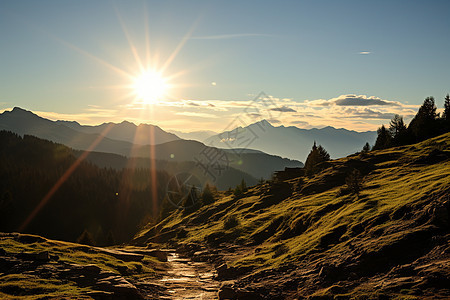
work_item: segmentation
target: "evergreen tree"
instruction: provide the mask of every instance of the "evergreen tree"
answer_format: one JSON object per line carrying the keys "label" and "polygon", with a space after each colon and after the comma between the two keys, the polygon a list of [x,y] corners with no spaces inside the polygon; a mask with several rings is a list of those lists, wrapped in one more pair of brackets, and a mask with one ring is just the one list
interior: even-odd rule
{"label": "evergreen tree", "polygon": [[362,187],[362,179],[360,171],[356,169],[354,169],[346,178],[346,186],[347,184],[349,190],[354,194],[358,195],[359,197],[359,192],[361,191]]}
{"label": "evergreen tree", "polygon": [[442,117],[444,128],[444,132],[446,132],[450,131],[450,96],[448,93],[444,99],[444,111]]}
{"label": "evergreen tree", "polygon": [[241,184],[241,188],[242,192],[246,192],[247,191],[247,187],[246,183],[244,179],[242,179],[240,186]]}
{"label": "evergreen tree", "polygon": [[322,162],[330,160],[330,156],[326,150],[325,150],[320,144],[318,148],[316,145],[316,144],[315,140],[314,143],[310,152],[306,160],[304,168],[305,168],[307,176],[311,176],[319,171],[318,164]]}
{"label": "evergreen tree", "polygon": [[373,145],[373,150],[376,150],[385,149],[391,146],[391,137],[390,133],[386,129],[384,125],[382,125],[377,131],[377,137],[374,147]]}
{"label": "evergreen tree", "polygon": [[436,107],[435,102],[433,97],[427,97],[424,101],[418,112],[409,125],[408,130],[413,136],[415,141],[421,141],[431,137],[435,136],[440,133],[437,129],[437,121],[438,115],[436,112]]}
{"label": "evergreen tree", "polygon": [[366,144],[363,146],[362,151],[363,152],[369,152],[370,150],[370,145],[367,141]]}
{"label": "evergreen tree", "polygon": [[90,246],[94,246],[95,244],[94,239],[92,235],[89,231],[85,230],[83,232],[78,238],[76,242],[80,244],[88,245]]}
{"label": "evergreen tree", "polygon": [[208,205],[206,204],[210,204],[214,202],[214,196],[208,183],[207,183],[204,188],[201,196],[202,200],[202,203]]}
{"label": "evergreen tree", "polygon": [[391,135],[392,139],[392,144],[395,146],[402,145],[406,143],[407,135],[407,128],[403,120],[403,117],[397,114],[391,119],[390,124],[389,131]]}

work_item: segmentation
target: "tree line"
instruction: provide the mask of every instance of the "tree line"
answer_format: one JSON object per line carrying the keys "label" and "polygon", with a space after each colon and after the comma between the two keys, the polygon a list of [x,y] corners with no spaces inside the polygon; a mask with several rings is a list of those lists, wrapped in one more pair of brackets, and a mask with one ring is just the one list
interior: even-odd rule
{"label": "tree line", "polygon": [[[23,137],[7,131],[0,131],[0,231],[12,232],[22,228],[24,232],[43,235],[47,237],[69,241],[75,241],[82,235],[92,236],[93,243],[100,245],[126,242],[131,239],[140,227],[157,218],[166,192],[166,185],[170,177],[167,172],[147,169],[146,168],[117,170],[109,168],[101,168],[83,160],[69,175],[67,171],[78,162],[73,150],[63,145],[27,135]],[[29,222],[24,224],[48,194],[56,186],[55,192]],[[58,181],[63,184],[57,186]],[[62,180],[67,175],[66,180]]]}
{"label": "tree line", "polygon": [[[442,116],[437,112],[437,108],[433,97],[427,97],[415,116],[411,121],[408,126],[404,123],[403,117],[399,115],[395,115],[391,120],[388,129],[383,124],[377,131],[377,139],[372,149],[377,150],[384,149],[396,146],[400,146],[419,142],[439,135],[450,131],[450,97],[448,93],[444,99],[444,110]],[[363,151],[367,151],[367,143],[363,150]]]}

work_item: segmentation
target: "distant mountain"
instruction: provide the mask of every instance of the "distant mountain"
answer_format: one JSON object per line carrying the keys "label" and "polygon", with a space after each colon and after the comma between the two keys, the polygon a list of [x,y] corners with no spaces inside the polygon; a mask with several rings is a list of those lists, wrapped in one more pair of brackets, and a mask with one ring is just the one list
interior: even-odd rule
{"label": "distant mountain", "polygon": [[114,123],[110,122],[95,126],[81,125],[77,122],[65,121],[56,121],[57,124],[61,124],[65,126],[73,129],[79,132],[90,134],[98,134],[114,140],[126,141],[137,145],[159,144],[181,139],[173,133],[168,133],[157,126],[148,124],[141,124],[137,126],[133,123],[126,121],[119,123]]}
{"label": "distant mountain", "polygon": [[[103,152],[114,153],[129,156],[133,148],[133,144],[129,142],[110,139],[95,133],[83,133],[67,126],[62,122],[56,122],[41,117],[31,112],[20,108],[16,107],[11,111],[6,111],[0,114],[0,130],[7,130],[22,135],[26,134],[49,140],[66,145],[75,149],[86,150],[88,149]],[[69,123],[75,124],[74,121]]]}
{"label": "distant mountain", "polygon": [[203,142],[207,139],[212,136],[217,135],[217,132],[211,131],[209,130],[201,131],[183,132],[179,131],[172,130],[168,131],[183,139],[188,140],[196,140],[202,142]]}
{"label": "distant mountain", "polygon": [[345,129],[337,129],[329,126],[321,129],[302,129],[292,126],[288,127],[282,126],[275,127],[265,120],[263,120],[245,127],[240,127],[219,134],[206,139],[205,144],[220,148],[248,148],[260,150],[264,152],[283,157],[305,161],[310,151],[314,141],[323,146],[330,154],[332,158],[343,157],[361,150],[365,143],[369,142],[372,146],[376,138],[376,131],[358,132]]}
{"label": "distant mountain", "polygon": [[204,172],[210,172],[212,168],[217,167],[216,161],[223,166],[231,167],[249,174],[256,178],[263,177],[267,179],[271,177],[273,172],[277,170],[281,170],[287,167],[302,167],[303,165],[300,161],[283,158],[274,155],[270,155],[259,151],[243,149],[236,149],[235,151],[229,150],[218,150],[214,147],[210,147],[197,141],[189,140],[179,140],[158,145],[141,147],[135,150],[133,156],[140,157],[148,157],[160,160],[176,161],[180,162],[187,161],[197,161],[200,168],[210,168]]}
{"label": "distant mountain", "polygon": [[[189,140],[182,140],[171,134],[163,135],[164,131],[158,127],[153,126],[155,132],[160,132],[160,136],[171,137],[176,140],[154,145],[140,145],[129,142],[130,137],[134,136],[134,130],[142,130],[148,133],[152,125],[143,125],[137,126],[128,122],[123,122],[119,124],[107,123],[97,126],[82,126],[76,122],[58,121],[52,121],[41,117],[29,111],[17,107],[10,111],[6,111],[0,115],[0,129],[11,131],[21,135],[27,134],[66,145],[77,150],[86,150],[116,154],[129,157],[151,158],[157,160],[173,162],[195,162],[196,168],[203,168],[204,173],[212,174],[211,169],[218,168],[216,158],[210,155],[220,155],[221,160],[219,168],[228,167],[247,174],[254,178],[270,178],[273,172],[288,167],[297,167],[302,166],[301,162],[263,153],[259,151],[243,149],[237,149],[233,151],[223,151],[219,153],[216,148],[207,146],[197,141]],[[113,136],[119,138],[127,138],[127,141],[108,138]],[[224,176],[222,170],[218,170],[216,176]],[[101,132],[110,127],[109,135]],[[240,179],[246,177],[234,173]],[[104,159],[105,163],[109,159]],[[127,133],[131,136],[126,137]],[[248,179],[253,182],[252,178]]]}

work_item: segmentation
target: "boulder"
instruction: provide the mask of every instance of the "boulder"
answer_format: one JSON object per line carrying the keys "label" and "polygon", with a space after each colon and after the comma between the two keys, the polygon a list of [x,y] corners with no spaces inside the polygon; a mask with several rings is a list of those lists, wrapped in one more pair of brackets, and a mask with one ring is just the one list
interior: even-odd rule
{"label": "boulder", "polygon": [[219,290],[218,295],[219,300],[231,299],[232,300],[237,299],[237,294],[234,288],[234,283],[232,282],[223,282]]}
{"label": "boulder", "polygon": [[46,262],[50,260],[49,252],[47,251],[43,251],[41,252],[29,253],[25,252],[17,254],[17,258],[19,258],[25,260],[29,260],[39,262]]}

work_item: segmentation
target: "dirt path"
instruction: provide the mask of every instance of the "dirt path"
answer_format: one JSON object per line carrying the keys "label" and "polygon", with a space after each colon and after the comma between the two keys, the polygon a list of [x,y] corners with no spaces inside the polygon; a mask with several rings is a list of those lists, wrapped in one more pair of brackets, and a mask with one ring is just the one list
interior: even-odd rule
{"label": "dirt path", "polygon": [[209,264],[201,262],[194,262],[186,258],[182,258],[176,253],[168,253],[168,263],[170,267],[168,274],[161,279],[159,283],[166,287],[166,295],[159,298],[162,299],[217,299],[217,294],[219,287],[219,282],[214,280],[215,272],[214,268]]}

